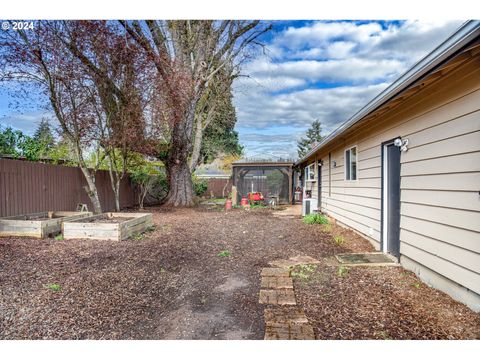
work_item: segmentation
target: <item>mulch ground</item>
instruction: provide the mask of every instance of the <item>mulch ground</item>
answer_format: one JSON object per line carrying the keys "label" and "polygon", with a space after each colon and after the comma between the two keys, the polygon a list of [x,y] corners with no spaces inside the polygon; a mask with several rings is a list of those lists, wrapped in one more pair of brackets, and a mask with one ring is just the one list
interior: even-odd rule
{"label": "mulch ground", "polygon": [[411,284],[419,282],[414,275],[397,268],[354,268],[344,277],[338,277],[330,258],[337,253],[373,250],[368,242],[352,232],[333,226],[333,233],[341,232],[349,240],[340,247],[332,241],[332,233],[324,232],[320,226],[302,224],[300,219],[273,217],[269,210],[236,210],[226,213],[217,208],[178,209],[152,208],[156,229],[143,237],[120,242],[109,241],[0,238],[0,339],[262,339],[264,335],[263,305],[258,303],[261,268],[268,266],[269,261],[300,255],[307,255],[323,260],[310,279],[295,280],[297,302],[303,306],[318,338],[476,338],[480,327],[480,316],[447,296],[422,284],[417,288]]}

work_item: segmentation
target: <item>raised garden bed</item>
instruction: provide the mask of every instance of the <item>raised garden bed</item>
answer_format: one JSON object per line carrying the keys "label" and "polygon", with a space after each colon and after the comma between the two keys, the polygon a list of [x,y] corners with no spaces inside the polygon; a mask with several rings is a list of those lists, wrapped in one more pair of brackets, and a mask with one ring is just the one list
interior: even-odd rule
{"label": "raised garden bed", "polygon": [[124,240],[137,233],[141,233],[154,224],[150,213],[113,213],[109,212],[72,221],[64,222],[62,226],[64,239],[69,239],[82,238],[104,240]]}
{"label": "raised garden bed", "polygon": [[43,212],[0,218],[0,236],[13,236],[28,237],[43,238],[60,233],[62,222],[69,220],[75,220],[86,217],[91,216],[91,212],[58,211],[56,212],[51,211],[47,212]]}

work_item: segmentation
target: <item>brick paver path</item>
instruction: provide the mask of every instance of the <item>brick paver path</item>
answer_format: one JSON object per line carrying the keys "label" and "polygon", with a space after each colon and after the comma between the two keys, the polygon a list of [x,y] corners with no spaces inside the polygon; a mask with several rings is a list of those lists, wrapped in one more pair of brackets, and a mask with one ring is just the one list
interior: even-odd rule
{"label": "brick paver path", "polygon": [[269,263],[273,268],[263,268],[261,272],[261,289],[259,295],[259,303],[269,305],[278,306],[274,307],[266,308],[264,313],[265,323],[265,340],[311,340],[315,339],[313,328],[309,323],[303,310],[295,306],[296,304],[293,281],[290,275],[290,268],[293,266],[307,264],[315,264],[320,261],[307,256],[297,256],[286,260],[277,260]]}

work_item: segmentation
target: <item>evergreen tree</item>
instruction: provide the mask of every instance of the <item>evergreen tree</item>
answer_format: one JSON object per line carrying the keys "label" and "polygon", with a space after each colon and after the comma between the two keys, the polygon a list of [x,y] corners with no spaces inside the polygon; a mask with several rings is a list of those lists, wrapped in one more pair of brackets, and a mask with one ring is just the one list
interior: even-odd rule
{"label": "evergreen tree", "polygon": [[315,120],[307,131],[306,133],[306,137],[299,140],[297,145],[298,149],[298,156],[301,158],[305,156],[312,147],[312,144],[320,142],[322,138],[321,131],[321,124],[320,120]]}
{"label": "evergreen tree", "polygon": [[18,147],[19,144],[24,135],[21,131],[12,129],[13,128],[9,127],[3,129],[0,124],[0,155],[11,155],[16,157],[22,155]]}
{"label": "evergreen tree", "polygon": [[49,151],[53,148],[55,144],[55,140],[50,126],[48,122],[44,119],[42,119],[36,130],[34,134],[33,139],[39,144],[40,148],[38,156],[42,157],[46,156]]}

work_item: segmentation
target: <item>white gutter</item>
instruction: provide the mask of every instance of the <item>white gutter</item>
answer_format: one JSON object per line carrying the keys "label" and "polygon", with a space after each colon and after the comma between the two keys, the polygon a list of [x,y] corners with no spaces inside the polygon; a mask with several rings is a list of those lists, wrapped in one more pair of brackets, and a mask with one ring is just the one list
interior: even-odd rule
{"label": "white gutter", "polygon": [[422,59],[415,64],[394,82],[357,112],[348,120],[341,125],[312,149],[303,157],[294,164],[299,165],[321,148],[335,139],[354,124],[358,122],[392,98],[397,95],[432,70],[474,39],[480,35],[480,20],[471,20],[466,22],[441,44]]}

